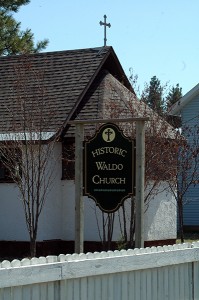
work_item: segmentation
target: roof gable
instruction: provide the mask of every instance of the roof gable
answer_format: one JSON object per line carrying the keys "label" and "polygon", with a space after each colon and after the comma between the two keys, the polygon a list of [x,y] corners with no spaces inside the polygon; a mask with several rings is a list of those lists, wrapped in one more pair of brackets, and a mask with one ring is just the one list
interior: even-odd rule
{"label": "roof gable", "polygon": [[172,115],[180,115],[183,108],[187,105],[198,95],[199,95],[199,84],[198,84],[193,88],[180,99],[170,108],[169,114]]}
{"label": "roof gable", "polygon": [[[85,99],[85,106],[82,107],[80,113],[74,116],[74,119],[88,120],[89,119],[93,120],[98,119],[120,119],[137,118],[141,118],[146,117],[150,119],[146,124],[146,131],[147,135],[165,138],[176,139],[176,131],[165,119],[161,117],[142,101],[137,98],[135,94],[125,87],[124,85],[108,72],[101,72],[98,77],[91,89],[89,91],[88,95],[86,95]],[[98,125],[96,124],[94,125],[86,125],[84,128],[86,134],[90,135],[94,134],[95,130]],[[132,134],[132,129],[131,125],[127,124],[120,124],[126,134]],[[74,135],[74,126],[67,131],[66,137]]]}
{"label": "roof gable", "polygon": [[114,76],[120,80],[127,87],[132,90],[131,86],[126,76],[112,47],[95,48],[65,51],[51,52],[19,56],[0,57],[0,105],[1,109],[0,114],[0,131],[9,131],[10,116],[9,112],[13,109],[12,113],[15,117],[15,121],[19,124],[22,117],[19,113],[20,106],[18,100],[24,98],[24,103],[32,105],[33,109],[34,118],[36,118],[36,107],[43,102],[42,108],[45,105],[45,113],[51,122],[50,131],[58,130],[65,127],[68,120],[70,120],[85,95],[101,70],[106,69]]}

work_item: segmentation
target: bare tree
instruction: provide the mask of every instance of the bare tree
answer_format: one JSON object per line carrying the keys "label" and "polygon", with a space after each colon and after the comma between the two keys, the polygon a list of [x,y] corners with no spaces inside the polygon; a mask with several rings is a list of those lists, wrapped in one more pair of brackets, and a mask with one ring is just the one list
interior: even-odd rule
{"label": "bare tree", "polygon": [[[49,108],[49,100],[47,96],[47,92],[43,83],[43,78],[44,74],[35,70],[28,59],[26,57],[13,72],[15,78],[12,92],[10,97],[3,108],[4,112],[4,124],[3,133],[1,133],[0,153],[3,164],[7,173],[7,179],[15,182],[19,189],[24,210],[27,227],[30,239],[30,256],[36,256],[36,242],[40,216],[46,200],[53,179],[56,161],[54,154],[54,148],[56,141],[56,136],[54,131],[50,130],[49,126],[51,122],[52,117],[55,113],[54,109]],[[45,110],[48,105],[48,111]]]}
{"label": "bare tree", "polygon": [[[177,134],[173,127],[168,124],[164,118],[160,116],[147,106],[144,102],[139,100],[134,94],[123,87],[120,83],[113,79],[115,82],[110,80],[109,87],[109,101],[105,105],[104,111],[107,118],[143,117],[149,117],[150,121],[146,125],[146,132],[145,143],[146,151],[145,174],[145,209],[147,210],[151,201],[161,193],[165,191],[166,187],[161,183],[173,180],[174,174],[176,174],[176,159],[177,147],[175,147]],[[134,245],[135,224],[136,212],[135,199],[133,197],[124,203],[118,212],[121,231],[121,239],[124,247],[133,249]],[[135,124],[120,124],[125,134],[135,140]],[[128,202],[128,207],[127,209],[126,202]]]}
{"label": "bare tree", "polygon": [[[188,126],[183,124],[182,129],[183,136],[173,127],[167,121],[167,115],[160,116],[152,110],[142,101],[137,99],[135,95],[127,90],[119,83],[115,81],[109,83],[109,101],[105,106],[106,117],[114,118],[129,117],[143,117],[148,116],[150,120],[146,125],[146,131],[145,144],[146,150],[145,154],[146,158],[145,167],[145,208],[148,209],[150,202],[162,192],[166,192],[170,193],[174,196],[178,210],[178,215],[181,237],[181,241],[184,242],[183,229],[184,224],[183,217],[183,209],[185,204],[190,201],[187,195],[188,189],[199,183],[199,129],[198,122],[193,126]],[[120,210],[119,215],[123,247],[134,247],[134,238],[136,210],[134,198],[130,199],[130,208],[126,209],[124,204]],[[135,139],[135,127],[132,123],[124,127],[122,124],[125,134]],[[167,185],[162,185],[163,181]]]}
{"label": "bare tree", "polygon": [[182,129],[182,134],[183,134],[176,144],[177,145],[178,153],[176,161],[176,168],[177,172],[174,175],[172,181],[169,181],[169,186],[176,200],[177,205],[178,209],[178,219],[180,236],[182,244],[184,241],[184,205],[185,205],[193,200],[188,197],[188,192],[190,188],[195,186],[199,181],[199,122],[196,122],[195,125],[187,125],[183,124]]}

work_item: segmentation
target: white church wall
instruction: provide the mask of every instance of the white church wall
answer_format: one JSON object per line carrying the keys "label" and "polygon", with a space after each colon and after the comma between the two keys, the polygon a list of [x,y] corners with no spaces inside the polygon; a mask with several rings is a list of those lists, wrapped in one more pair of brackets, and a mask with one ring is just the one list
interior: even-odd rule
{"label": "white church wall", "polygon": [[[163,181],[159,187],[159,193],[150,199],[149,205],[145,205],[144,223],[145,229],[145,240],[147,241],[171,239],[176,239],[176,209],[175,200],[171,193],[169,193],[168,188]],[[87,241],[100,241],[102,236],[102,216],[101,212],[93,200],[86,197],[84,197],[84,239]],[[74,240],[75,228],[75,188],[74,181],[65,181],[63,184],[63,195],[69,195],[64,199],[65,204],[64,205],[63,214],[68,217],[63,218],[63,239],[70,240]],[[118,216],[119,213],[122,221],[122,212],[120,208],[115,214],[115,217],[113,235],[113,241],[120,241],[122,234],[120,228],[120,220]],[[125,200],[125,204],[127,215],[127,223],[129,223],[130,217],[130,206],[129,199]]]}
{"label": "white church wall", "polygon": [[62,218],[62,239],[65,240],[74,240],[75,232],[75,188],[74,181],[72,180],[63,180],[62,183],[62,200],[63,206],[61,218]]}
{"label": "white church wall", "polygon": [[[39,219],[39,224],[37,240],[60,239],[62,238],[62,221],[61,214],[62,216],[61,173],[61,144],[57,144],[52,155],[52,160],[55,162],[54,167],[54,173],[51,184],[49,188],[46,201],[43,209]],[[20,198],[20,193],[16,184],[12,183],[0,183],[0,201],[1,205],[0,216],[0,240],[10,240],[25,241],[29,240],[29,236],[26,224],[25,218],[25,214],[23,208],[22,202]]]}
{"label": "white church wall", "polygon": [[[38,236],[38,240],[62,239],[62,213],[63,209],[62,196],[62,190],[61,186],[62,182],[61,179],[62,173],[61,162],[62,148],[61,143],[57,143],[52,155],[51,159],[51,163],[49,167],[53,168],[53,174],[50,180],[51,183],[48,189],[46,201],[39,220]],[[48,170],[47,171],[50,175],[51,171]]]}
{"label": "white church wall", "polygon": [[28,238],[28,233],[25,220],[24,215],[22,204],[19,198],[19,192],[17,186],[13,183],[0,183],[0,203],[1,207],[0,212],[0,240],[27,240]]}
{"label": "white church wall", "polygon": [[[53,154],[56,161],[56,166],[55,173],[49,193],[39,221],[38,237],[38,241],[56,239],[69,240],[74,240],[75,236],[75,188],[74,181],[70,180],[61,180],[61,144],[57,144],[54,154]],[[148,207],[144,215],[145,231],[145,240],[153,240],[176,239],[176,209],[175,200],[165,187],[163,182],[161,188],[162,192],[157,194],[150,202]],[[1,205],[0,216],[0,240],[13,240],[24,241],[29,240],[29,237],[26,225],[24,212],[20,199],[18,189],[14,183],[0,183],[0,201]],[[100,241],[99,228],[102,228],[102,219],[101,212],[92,199],[84,198],[84,239],[88,241]],[[120,220],[119,222],[118,214],[122,215],[121,208],[115,215],[115,219],[113,235],[113,240],[117,241],[121,239]],[[125,200],[126,211],[129,212],[129,200]]]}
{"label": "white church wall", "polygon": [[169,190],[169,185],[165,182],[161,182],[159,186],[158,190],[155,196],[150,198],[148,205],[145,205],[145,210],[146,208],[144,220],[145,224],[145,240],[159,240],[172,239],[176,239],[177,231],[177,211],[176,202],[173,194]]}

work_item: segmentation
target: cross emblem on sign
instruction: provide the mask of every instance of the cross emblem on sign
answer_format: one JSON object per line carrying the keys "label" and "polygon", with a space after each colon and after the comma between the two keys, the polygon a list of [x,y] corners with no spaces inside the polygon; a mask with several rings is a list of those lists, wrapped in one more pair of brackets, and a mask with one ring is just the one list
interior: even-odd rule
{"label": "cross emblem on sign", "polygon": [[103,131],[102,136],[104,141],[107,142],[112,142],[115,138],[115,131],[111,128],[107,128]]}
{"label": "cross emblem on sign", "polygon": [[105,134],[107,135],[107,141],[110,141],[110,137],[113,133],[113,129],[112,131],[109,127],[106,132],[105,130]]}
{"label": "cross emblem on sign", "polygon": [[104,28],[104,48],[106,45],[106,40],[107,42],[106,33],[106,27],[109,27],[110,29],[111,25],[110,23],[106,23],[107,16],[105,14],[104,16],[104,22],[100,21],[99,25],[100,23],[101,27],[103,24]]}

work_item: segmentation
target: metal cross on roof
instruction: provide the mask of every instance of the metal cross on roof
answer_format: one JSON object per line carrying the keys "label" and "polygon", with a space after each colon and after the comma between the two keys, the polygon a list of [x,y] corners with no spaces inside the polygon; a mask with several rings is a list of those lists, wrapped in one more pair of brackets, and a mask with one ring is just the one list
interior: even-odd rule
{"label": "metal cross on roof", "polygon": [[107,42],[106,33],[106,27],[108,26],[110,29],[111,25],[110,23],[106,23],[107,16],[105,14],[104,16],[104,22],[100,21],[99,23],[102,27],[103,24],[104,28],[104,48],[106,45],[106,40]]}

